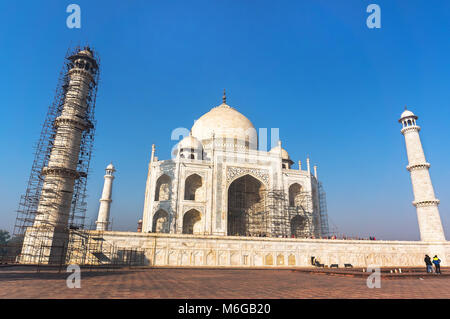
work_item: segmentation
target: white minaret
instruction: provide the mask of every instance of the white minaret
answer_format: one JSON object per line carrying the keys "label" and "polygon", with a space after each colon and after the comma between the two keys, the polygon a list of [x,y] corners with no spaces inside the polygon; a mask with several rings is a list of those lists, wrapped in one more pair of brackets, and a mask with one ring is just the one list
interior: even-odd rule
{"label": "white minaret", "polygon": [[83,132],[93,128],[93,124],[88,120],[89,108],[88,100],[91,99],[92,89],[96,85],[95,78],[98,71],[98,65],[91,50],[86,48],[69,57],[70,62],[68,71],[65,77],[67,81],[63,88],[65,92],[60,115],[56,118],[53,124],[54,130],[54,139],[52,143],[47,165],[42,169],[41,174],[43,181],[36,216],[33,223],[33,227],[28,227],[24,239],[21,257],[21,263],[49,263],[60,262],[61,257],[64,253],[64,246],[68,240],[68,223],[71,211],[75,181],[80,177],[81,172],[77,171],[82,140]]}
{"label": "white minaret", "polygon": [[100,201],[100,205],[98,214],[98,218],[96,222],[97,225],[96,230],[103,231],[109,230],[108,229],[109,224],[110,208],[112,200],[112,188],[114,177],[113,173],[116,171],[112,163],[106,167],[106,173],[104,176],[105,182],[104,180],[104,185],[102,195]]}
{"label": "white minaret", "polygon": [[439,200],[435,198],[434,191],[429,173],[430,164],[426,161],[419,134],[420,128],[415,121],[419,118],[415,114],[410,111],[405,109],[399,121],[402,125],[401,133],[404,134],[409,164],[406,169],[410,172],[413,189],[414,197],[413,205],[416,207],[420,232],[421,241],[445,241],[444,233],[438,208]]}
{"label": "white minaret", "polygon": [[77,166],[80,150],[80,143],[83,131],[88,129],[93,125],[86,120],[87,104],[91,84],[94,80],[94,73],[98,69],[91,50],[87,49],[79,52],[70,58],[73,62],[72,67],[68,73],[68,86],[61,114],[54,122],[56,129],[55,138],[47,166],[43,168],[42,173],[44,181],[40,198],[37,217],[34,222],[35,227],[50,225],[57,228],[66,228],[69,217],[75,181],[78,177]]}

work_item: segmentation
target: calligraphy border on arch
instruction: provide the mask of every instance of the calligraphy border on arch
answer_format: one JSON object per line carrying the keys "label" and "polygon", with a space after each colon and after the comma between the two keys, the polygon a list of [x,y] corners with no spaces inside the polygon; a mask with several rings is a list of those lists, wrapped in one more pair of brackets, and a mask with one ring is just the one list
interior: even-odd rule
{"label": "calligraphy border on arch", "polygon": [[227,169],[226,179],[227,181],[227,186],[229,186],[231,182],[238,178],[247,174],[251,175],[262,180],[268,188],[270,185],[269,171],[265,169],[247,168],[242,167],[228,166]]}

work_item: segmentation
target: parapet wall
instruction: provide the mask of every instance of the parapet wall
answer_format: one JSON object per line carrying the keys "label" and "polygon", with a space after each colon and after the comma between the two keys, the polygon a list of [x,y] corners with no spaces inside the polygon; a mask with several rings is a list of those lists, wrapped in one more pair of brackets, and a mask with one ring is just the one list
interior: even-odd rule
{"label": "parapet wall", "polygon": [[[418,241],[385,241],[351,240],[302,239],[280,238],[233,237],[163,234],[107,231],[101,233],[104,242],[125,249],[138,249],[144,252],[146,264],[152,266],[211,267],[310,267],[312,255],[324,265],[337,264],[342,267],[346,264],[351,264],[355,267],[366,267],[370,265],[376,265],[382,267],[424,266],[424,255],[427,254],[432,257],[437,254],[442,261],[441,266],[448,266],[450,261],[450,242],[429,243]],[[91,235],[96,235],[97,231],[91,231]]]}

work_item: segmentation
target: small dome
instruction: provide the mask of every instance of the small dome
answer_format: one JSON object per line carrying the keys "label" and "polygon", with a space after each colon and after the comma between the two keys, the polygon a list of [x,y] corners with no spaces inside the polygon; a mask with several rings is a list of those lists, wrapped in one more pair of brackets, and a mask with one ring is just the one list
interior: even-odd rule
{"label": "small dome", "polygon": [[400,120],[399,118],[399,122],[402,122],[403,119],[408,118],[413,118],[417,120],[418,118],[414,113],[409,110],[405,109],[405,110],[401,115]]}
{"label": "small dome", "polygon": [[214,108],[199,118],[194,124],[191,130],[193,135],[201,141],[211,139],[214,133],[215,138],[235,138],[239,140],[250,141],[254,144],[256,144],[257,136],[256,130],[250,120],[242,114],[225,103],[224,103]]}
{"label": "small dome", "polygon": [[[281,156],[283,160],[287,160],[291,161],[291,160],[287,151],[283,148],[281,148]],[[270,153],[279,153],[280,151],[280,147],[279,145],[274,147],[270,150]]]}
{"label": "small dome", "polygon": [[115,170],[115,168],[113,164],[111,163],[105,168],[108,170]]}
{"label": "small dome", "polygon": [[414,117],[415,115],[414,113],[408,110],[406,110],[401,114],[401,118],[408,117],[412,117],[410,116]]}
{"label": "small dome", "polygon": [[196,150],[203,149],[203,146],[201,142],[196,138],[191,135],[184,137],[179,143],[180,144],[180,148],[194,149]]}

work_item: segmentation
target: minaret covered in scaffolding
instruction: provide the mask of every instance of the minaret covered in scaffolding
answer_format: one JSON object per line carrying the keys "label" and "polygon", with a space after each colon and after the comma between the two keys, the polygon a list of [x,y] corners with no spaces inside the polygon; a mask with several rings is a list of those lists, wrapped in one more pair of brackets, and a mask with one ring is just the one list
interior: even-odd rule
{"label": "minaret covered in scaffolding", "polygon": [[99,70],[99,63],[98,59],[90,48],[86,47],[82,50],[77,49],[67,55],[54,104],[50,107],[39,141],[27,190],[20,203],[15,230],[16,235],[23,235],[24,239],[21,255],[19,261],[23,263],[50,263],[59,262],[64,258],[70,228],[83,228],[86,208],[85,193],[86,183],[94,136],[94,112]]}

